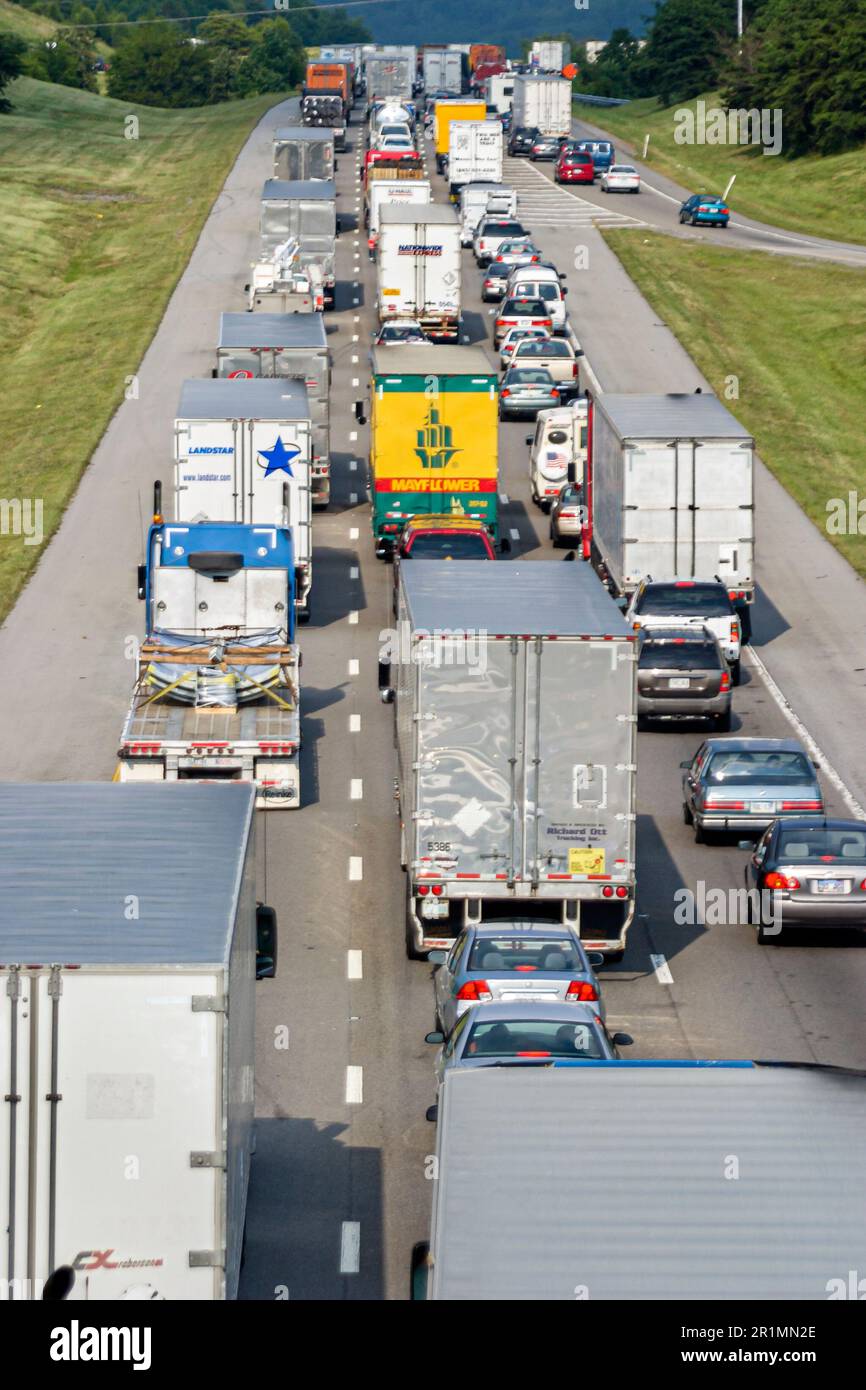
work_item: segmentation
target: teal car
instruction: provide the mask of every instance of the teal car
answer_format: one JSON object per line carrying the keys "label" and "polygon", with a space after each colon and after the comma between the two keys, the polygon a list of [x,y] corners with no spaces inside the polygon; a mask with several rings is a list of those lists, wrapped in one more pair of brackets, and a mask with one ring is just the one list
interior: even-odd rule
{"label": "teal car", "polygon": [[728,207],[722,198],[705,195],[693,195],[681,204],[679,215],[680,224],[688,222],[692,225],[710,224],[727,227],[730,215]]}

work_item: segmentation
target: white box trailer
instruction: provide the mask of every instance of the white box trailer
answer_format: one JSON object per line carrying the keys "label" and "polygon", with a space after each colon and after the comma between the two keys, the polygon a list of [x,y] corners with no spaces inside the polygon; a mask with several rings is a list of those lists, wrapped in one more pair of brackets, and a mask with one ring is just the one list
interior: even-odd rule
{"label": "white box trailer", "polygon": [[461,245],[471,247],[480,219],[486,215],[499,214],[508,219],[516,218],[518,209],[518,196],[516,190],[496,182],[478,182],[462,185],[459,197],[459,214],[461,226]]}
{"label": "white box trailer", "polygon": [[273,142],[273,174],[275,178],[289,181],[312,180],[333,180],[335,171],[334,144],[334,129],[303,126],[276,129]]}
{"label": "white box trailer", "polygon": [[452,50],[426,50],[422,57],[424,87],[429,92],[437,91],[459,95],[463,92],[464,58],[462,53]]}
{"label": "white box trailer", "polygon": [[312,427],[306,389],[298,380],[189,380],[183,383],[175,426],[174,521],[188,523],[203,521],[286,527],[292,530],[297,581],[296,603],[301,614],[308,612],[313,579],[311,497]]}
{"label": "white box trailer", "polygon": [[710,394],[636,395],[601,393],[593,398],[590,414],[588,497],[592,554],[617,594],[630,595],[646,575],[659,579],[715,579],[724,581],[738,607],[753,603],[755,589],[754,440],[722,403]]}
{"label": "white box trailer", "polygon": [[485,79],[485,99],[488,106],[494,107],[502,115],[506,114],[512,110],[515,76],[511,71],[492,75]]}
{"label": "white box trailer", "polygon": [[377,267],[377,309],[380,322],[396,317],[410,317],[418,320],[431,337],[447,342],[459,342],[461,314],[461,283],[462,259],[459,224],[454,209],[430,203],[427,207],[407,208],[385,206],[381,209]]}
{"label": "white box trailer", "polygon": [[430,205],[432,201],[432,193],[431,184],[425,180],[407,179],[381,179],[369,184],[368,208],[369,218],[368,224],[369,242],[372,250],[378,238],[380,227],[380,215],[383,207],[399,207],[405,209],[411,207]]}
{"label": "white box trailer", "polygon": [[71,1302],[135,1299],[216,1300],[237,1297],[254,1136],[255,979],[267,962],[256,959],[257,925],[273,928],[272,962],[277,962],[274,915],[256,912],[253,788],[192,782],[180,785],[0,784],[0,1038],[5,1104],[0,1105],[0,1198],[4,1211],[0,1279],[4,1299],[39,1300],[47,1276],[62,1266],[74,1270]]}
{"label": "white box trailer", "polygon": [[517,74],[514,80],[512,111],[514,127],[537,128],[542,134],[560,136],[570,134],[572,117],[572,89],[570,81],[560,77],[552,76]]}
{"label": "white box trailer", "polygon": [[450,944],[463,925],[500,913],[553,916],[576,923],[585,946],[620,957],[635,906],[636,673],[635,635],[588,565],[550,562],[486,564],[432,561],[399,567],[397,644],[382,655],[379,678],[386,697],[396,700],[401,857],[407,882],[406,944],[410,957]]}
{"label": "white box trailer", "polygon": [[501,182],[503,169],[503,136],[501,123],[497,121],[468,121],[452,120],[450,124],[447,175],[452,199],[463,185],[481,181],[497,184]]}
{"label": "white box trailer", "polygon": [[542,72],[555,73],[561,72],[567,61],[567,46],[563,41],[547,40],[533,42],[530,54],[530,63]]}
{"label": "white box trailer", "polygon": [[313,508],[327,508],[330,498],[330,448],[329,425],[330,388],[330,356],[322,313],[303,314],[221,313],[216,366],[212,375],[222,378],[270,378],[299,381],[306,389],[312,427],[312,463],[311,496]]}

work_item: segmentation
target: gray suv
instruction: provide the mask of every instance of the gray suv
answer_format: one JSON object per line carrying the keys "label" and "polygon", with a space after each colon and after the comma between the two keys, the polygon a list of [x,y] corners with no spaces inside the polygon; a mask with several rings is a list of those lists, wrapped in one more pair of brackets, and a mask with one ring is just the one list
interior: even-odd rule
{"label": "gray suv", "polygon": [[641,629],[638,639],[638,719],[641,726],[649,718],[709,718],[720,732],[729,732],[731,723],[731,677],[727,662],[717,639],[710,630],[696,624],[679,627]]}

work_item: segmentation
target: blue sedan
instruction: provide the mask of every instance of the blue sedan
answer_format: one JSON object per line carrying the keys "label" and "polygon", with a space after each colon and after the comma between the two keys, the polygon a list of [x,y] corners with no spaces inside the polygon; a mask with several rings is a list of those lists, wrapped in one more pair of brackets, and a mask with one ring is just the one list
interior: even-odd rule
{"label": "blue sedan", "polygon": [[705,195],[693,195],[680,205],[679,220],[681,224],[687,222],[693,225],[715,225],[727,227],[730,215],[729,209],[722,198]]}

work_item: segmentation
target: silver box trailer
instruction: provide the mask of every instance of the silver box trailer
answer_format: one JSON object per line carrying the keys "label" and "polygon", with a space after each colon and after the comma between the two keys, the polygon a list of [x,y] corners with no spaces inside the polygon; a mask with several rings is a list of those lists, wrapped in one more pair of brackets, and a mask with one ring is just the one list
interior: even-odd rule
{"label": "silver box trailer", "polygon": [[569,134],[571,130],[572,110],[572,89],[570,80],[555,76],[517,74],[514,80],[512,111],[514,126],[537,127],[543,134],[560,136]]}
{"label": "silver box trailer", "polygon": [[754,440],[720,401],[710,394],[632,395],[603,393],[593,398],[590,417],[589,504],[593,559],[603,566],[615,593],[630,595],[647,574],[656,579],[722,579],[739,607],[754,600]]}
{"label": "silver box trailer", "polygon": [[274,162],[273,173],[275,178],[290,181],[319,180],[333,180],[335,170],[334,145],[334,133],[332,129],[301,126],[279,128],[274,134],[273,149]]}
{"label": "silver box trailer", "polygon": [[453,50],[426,50],[422,56],[424,86],[426,90],[450,93],[461,95],[464,85],[464,55]]}
{"label": "silver box trailer", "polygon": [[326,306],[333,306],[335,282],[335,258],[337,229],[335,184],[330,180],[305,180],[295,181],[271,179],[265,182],[262,193],[260,220],[262,259],[266,258],[290,237],[299,241],[298,263],[303,268],[311,264],[319,266],[322,272]]}
{"label": "silver box trailer", "polygon": [[0,784],[0,1048],[5,1104],[0,1104],[0,1201],[3,1205],[0,1280],[4,1299],[39,1299],[45,1278],[61,1265],[75,1270],[71,1300],[149,1299],[208,1300],[236,1298],[254,1137],[255,989],[257,920],[252,787],[190,783],[180,785]]}
{"label": "silver box trailer", "polygon": [[326,507],[330,499],[330,445],[329,438],[330,358],[323,315],[319,313],[305,315],[231,312],[221,314],[216,366],[212,375],[224,378],[242,376],[299,380],[306,388],[312,424],[313,459],[312,476],[312,503],[314,507]]}
{"label": "silver box trailer", "polygon": [[368,103],[376,99],[391,98],[411,98],[414,85],[416,69],[415,61],[405,52],[386,52],[378,51],[365,58],[365,77]]}
{"label": "silver box trailer", "polygon": [[574,920],[586,945],[618,958],[623,951],[635,904],[636,674],[634,634],[588,565],[548,562],[486,564],[430,561],[400,567],[396,640],[380,670],[380,682],[396,701],[401,858],[407,881],[406,945],[410,956],[448,945],[464,924],[508,911]]}
{"label": "silver box trailer", "polygon": [[[849,1271],[861,1270],[866,1238],[866,1073],[839,1068],[743,1061],[614,1062],[449,1071],[439,1094],[436,1174],[430,1242],[414,1249],[412,1296],[436,1301],[477,1300],[504,1307],[513,1301],[564,1301],[701,1300],[724,1302],[823,1300],[848,1296]],[[723,1154],[741,1156],[738,1181],[725,1181]]]}

